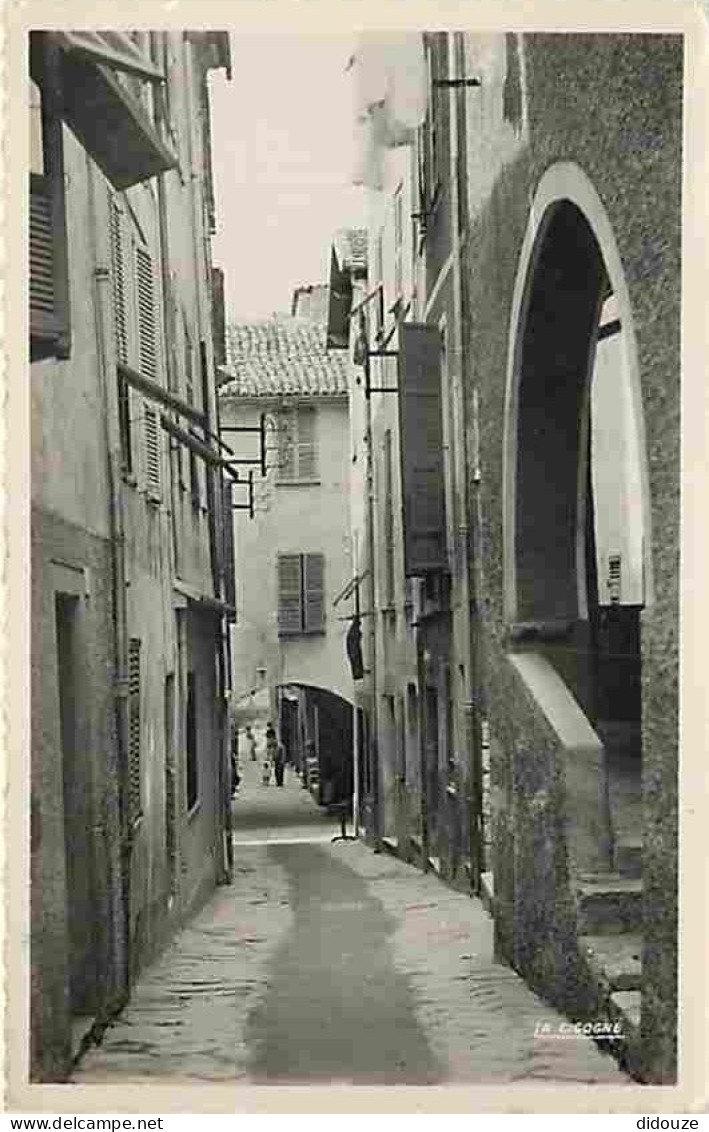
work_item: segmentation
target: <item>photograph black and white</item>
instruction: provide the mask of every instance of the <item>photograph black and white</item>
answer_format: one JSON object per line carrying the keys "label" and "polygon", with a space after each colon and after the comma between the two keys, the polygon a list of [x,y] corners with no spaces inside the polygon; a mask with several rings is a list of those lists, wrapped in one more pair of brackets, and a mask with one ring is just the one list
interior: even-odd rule
{"label": "photograph black and white", "polygon": [[62,27],[46,24],[27,31],[29,164],[27,225],[28,575],[27,894],[23,1049],[15,1052],[30,1085],[96,1086],[303,1086],[548,1086],[616,1091],[679,1083],[679,924],[682,283],[685,39],[681,31],[484,29],[463,25],[330,30],[223,27]]}

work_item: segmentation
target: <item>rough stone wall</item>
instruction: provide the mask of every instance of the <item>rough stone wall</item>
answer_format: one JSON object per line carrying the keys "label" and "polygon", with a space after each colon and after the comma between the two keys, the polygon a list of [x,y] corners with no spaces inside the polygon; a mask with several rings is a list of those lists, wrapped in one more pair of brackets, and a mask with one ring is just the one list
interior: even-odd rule
{"label": "rough stone wall", "polygon": [[[483,590],[484,642],[493,745],[493,777],[497,800],[495,876],[499,948],[542,985],[559,985],[558,947],[544,974],[545,962],[528,938],[548,939],[548,930],[538,917],[542,909],[558,920],[566,901],[556,803],[554,761],[515,692],[503,645],[502,498],[504,403],[511,301],[531,198],[544,171],[556,161],[576,162],[594,184],[611,222],[629,289],[639,356],[651,498],[654,599],[643,614],[643,772],[646,818],[643,868],[646,927],[644,967],[643,1029],[649,1074],[667,1081],[673,1076],[676,997],[677,723],[679,475],[679,346],[682,45],[678,38],[647,36],[524,36],[525,82],[530,139],[509,164],[503,166],[484,208],[472,220],[465,251],[467,380],[479,390],[480,409]],[[537,867],[531,876],[523,867],[527,851],[536,854]],[[476,162],[474,134],[468,133],[468,162]],[[550,807],[534,802],[539,788],[549,795]],[[530,793],[528,775],[540,780]],[[524,892],[533,892],[538,901],[529,902]]]}

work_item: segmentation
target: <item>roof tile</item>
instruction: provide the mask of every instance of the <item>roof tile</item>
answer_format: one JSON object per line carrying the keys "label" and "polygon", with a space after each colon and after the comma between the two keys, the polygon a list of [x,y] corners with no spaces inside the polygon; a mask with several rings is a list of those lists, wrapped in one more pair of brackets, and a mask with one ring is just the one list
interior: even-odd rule
{"label": "roof tile", "polygon": [[341,395],[348,392],[348,366],[346,353],[339,351],[327,351],[325,326],[307,319],[284,316],[227,326],[227,363],[223,368],[219,396],[264,396],[284,394],[318,396]]}

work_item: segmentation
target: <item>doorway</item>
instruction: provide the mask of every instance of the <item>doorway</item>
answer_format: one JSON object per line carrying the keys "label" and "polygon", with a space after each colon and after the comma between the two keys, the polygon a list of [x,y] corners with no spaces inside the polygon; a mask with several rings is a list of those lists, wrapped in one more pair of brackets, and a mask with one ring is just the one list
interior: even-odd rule
{"label": "doorway", "polygon": [[98,946],[96,917],[94,864],[91,831],[93,827],[91,769],[84,739],[86,706],[81,693],[86,684],[81,671],[79,641],[81,603],[77,596],[55,593],[55,621],[60,741],[61,745],[63,802],[69,1009],[73,1018],[91,1015],[97,1004],[97,968]]}

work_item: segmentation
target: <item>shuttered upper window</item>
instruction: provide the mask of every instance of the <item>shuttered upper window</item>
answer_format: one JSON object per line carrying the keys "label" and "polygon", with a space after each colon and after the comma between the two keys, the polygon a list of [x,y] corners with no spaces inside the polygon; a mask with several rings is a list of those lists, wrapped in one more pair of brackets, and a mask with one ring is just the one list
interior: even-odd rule
{"label": "shuttered upper window", "polygon": [[407,577],[448,570],[444,478],[441,383],[441,362],[442,336],[438,327],[423,324],[403,323],[399,329],[398,375],[402,497],[403,503],[405,570]]}
{"label": "shuttered upper window", "polygon": [[[117,362],[137,371],[148,380],[161,384],[161,363],[157,297],[153,260],[116,200],[112,199],[110,213],[111,260],[112,272],[115,344]],[[119,423],[123,469],[128,475],[137,472],[134,423],[138,422],[142,429],[142,477],[147,497],[156,503],[161,497],[161,471],[162,453],[159,414],[155,405],[131,389],[119,370]]]}
{"label": "shuttered upper window", "polygon": [[56,49],[33,33],[31,40],[31,61],[34,80],[30,86],[30,199],[29,220],[29,296],[30,356],[32,361],[53,357],[65,359],[70,355],[70,322],[68,268],[63,162],[63,139],[61,118],[62,90]]}
{"label": "shuttered upper window", "polygon": [[323,554],[279,554],[277,566],[278,594],[278,632],[283,636],[325,632],[325,560]]}
{"label": "shuttered upper window", "polygon": [[298,481],[313,481],[317,479],[318,469],[316,431],[316,408],[310,405],[302,405],[282,411],[279,415],[279,449],[278,480],[287,482]]}

